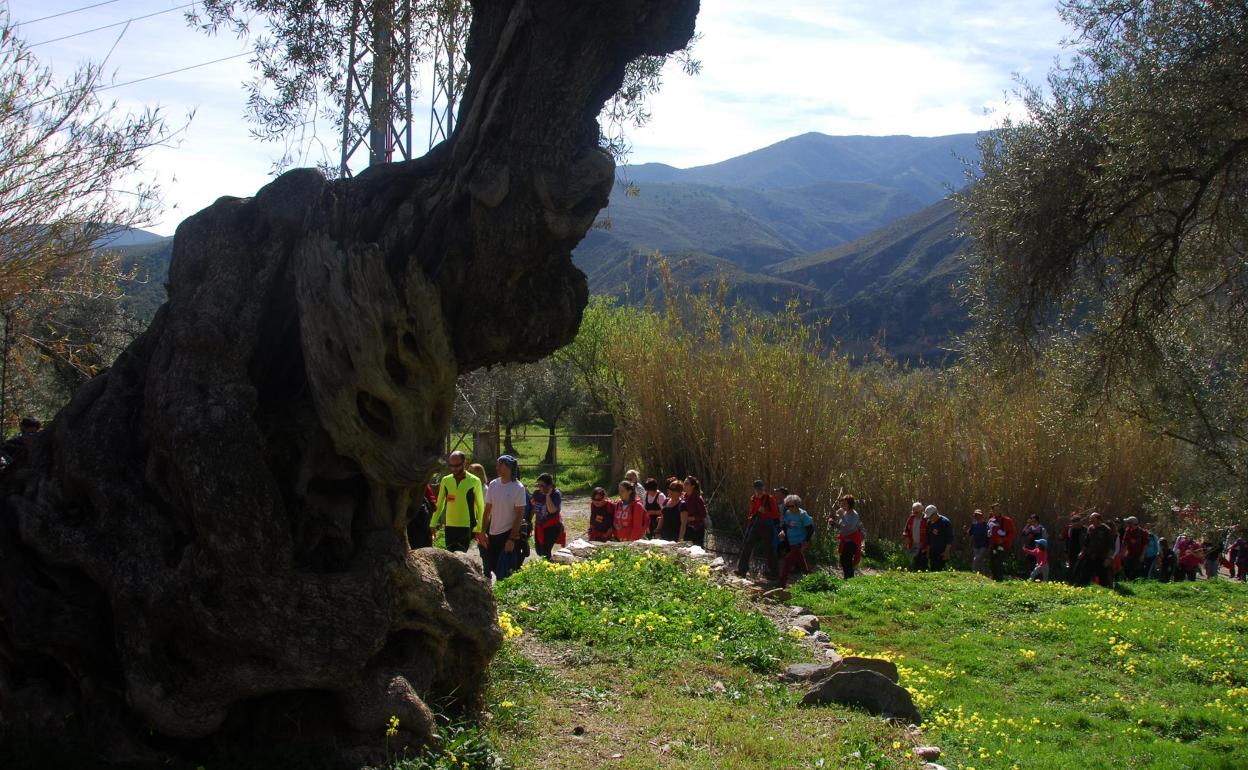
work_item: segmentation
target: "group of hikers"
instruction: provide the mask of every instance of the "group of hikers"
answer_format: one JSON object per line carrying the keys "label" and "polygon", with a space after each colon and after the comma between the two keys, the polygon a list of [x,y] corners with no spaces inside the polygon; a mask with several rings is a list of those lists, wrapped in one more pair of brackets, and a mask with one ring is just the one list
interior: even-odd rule
{"label": "group of hikers", "polygon": [[[518,461],[511,454],[497,458],[495,479],[489,481],[482,464],[468,464],[465,454],[456,450],[448,458],[449,473],[443,476],[435,489],[427,485],[424,500],[413,510],[407,530],[412,548],[431,546],[439,531],[443,531],[446,549],[466,552],[474,539],[480,552],[485,573],[501,580],[520,567],[533,548],[539,556],[549,558],[555,546],[568,543],[562,513],[563,497],[549,473],[540,474],[531,493],[519,479]],[[619,497],[611,500],[601,486],[592,491],[587,540],[601,542],[661,537],[705,545],[707,509],[698,478],[668,479],[662,487],[654,478],[641,483],[637,471],[629,471],[618,486]]]}
{"label": "group of hikers", "polygon": [[[430,485],[409,519],[408,534],[412,548],[431,546],[441,530],[447,550],[466,552],[475,539],[486,574],[502,580],[521,566],[533,547],[538,555],[549,559],[555,546],[568,543],[562,512],[563,497],[549,473],[540,474],[531,493],[519,479],[518,461],[508,454],[497,459],[495,479],[489,481],[482,464],[469,464],[463,452],[455,451],[448,458],[449,470],[434,487]],[[586,538],[591,543],[660,539],[705,547],[708,516],[700,481],[695,477],[640,480],[639,471],[628,470],[613,499],[602,486],[592,489]],[[762,480],[754,482],[755,493],[750,501],[750,516],[736,574],[746,576],[754,552],[762,545],[771,577],[785,584],[793,571],[811,572],[807,557],[815,522],[803,507],[801,498],[781,488],[768,493]],[[842,497],[840,511],[828,521],[839,533],[842,569],[850,577],[861,558],[865,532],[851,495]]]}
{"label": "group of hikers", "polygon": [[[502,580],[521,566],[532,548],[548,559],[557,545],[567,545],[562,495],[550,474],[542,473],[530,492],[519,479],[518,461],[508,454],[498,458],[492,481],[481,464],[469,464],[463,452],[453,452],[448,459],[449,470],[435,486],[429,485],[408,526],[412,548],[430,546],[441,530],[448,550],[467,551],[475,539],[486,574]],[[1248,541],[1239,537],[1227,550],[1221,541],[1203,542],[1180,533],[1173,543],[1142,527],[1134,515],[1119,520],[1095,512],[1071,514],[1059,535],[1068,583],[1110,586],[1123,579],[1194,580],[1201,571],[1212,579],[1226,566],[1232,577],[1248,581]],[[705,546],[708,515],[700,481],[695,476],[641,479],[639,472],[629,469],[612,498],[602,486],[592,489],[585,540],[598,542],[658,539]],[[756,554],[764,561],[763,581],[784,586],[794,574],[813,571],[807,557],[816,526],[800,497],[782,486],[769,491],[762,479],[754,482],[735,574],[747,578]],[[1037,516],[1031,515],[1020,531],[998,502],[986,513],[978,508],[962,532],[971,546],[970,569],[1003,581],[1021,555],[1022,576],[1039,581],[1049,581],[1055,542]],[[936,506],[915,502],[900,536],[915,571],[941,571],[949,565],[957,538],[954,525]],[[863,555],[866,531],[852,495],[841,495],[838,509],[824,519],[830,532],[835,533],[840,567],[845,577],[852,578]]]}

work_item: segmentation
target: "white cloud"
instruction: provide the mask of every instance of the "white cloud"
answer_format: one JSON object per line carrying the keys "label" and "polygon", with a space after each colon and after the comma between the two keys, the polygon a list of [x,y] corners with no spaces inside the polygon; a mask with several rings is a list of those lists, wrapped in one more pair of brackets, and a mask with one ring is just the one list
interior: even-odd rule
{"label": "white cloud", "polygon": [[[985,0],[796,0],[762,5],[754,0],[703,0],[700,21],[702,74],[691,79],[673,70],[653,105],[654,118],[648,127],[633,131],[633,162],[660,161],[686,166],[722,160],[804,132],[937,135],[984,129],[997,122],[983,110],[1001,108],[1014,71],[1038,82],[1059,50],[1063,30],[1051,0],[1018,0],[1009,4]],[[224,195],[249,195],[265,182],[280,148],[254,141],[243,118],[246,97],[241,84],[253,76],[244,57],[108,92],[127,110],[160,104],[175,124],[191,109],[196,115],[179,147],[153,152],[146,169],[162,181],[172,208],[155,229],[169,234],[181,219]],[[133,23],[108,63],[118,83],[246,51],[246,43],[228,34],[212,38],[186,26],[180,10]],[[184,4],[185,0],[131,0],[29,26],[23,34],[33,42]],[[121,31],[119,27],[37,48],[36,53],[63,74],[82,61],[102,58]],[[84,0],[11,0],[12,17],[20,21],[78,7]],[[421,108],[414,133],[419,151],[428,135],[427,113]]]}
{"label": "white cloud", "polygon": [[982,130],[996,123],[984,110],[1000,109],[1015,72],[1039,81],[1057,53],[1064,30],[1050,0],[1024,0],[1011,4],[941,0],[919,4],[904,0],[838,3],[798,0],[763,7],[746,0],[704,0],[699,26],[703,37],[696,51],[704,66],[701,75],[689,79],[674,69],[667,74],[664,90],[654,99],[652,123],[632,133],[634,162],[661,161],[683,166],[714,162],[809,130],[833,134],[897,134],[936,135]]}

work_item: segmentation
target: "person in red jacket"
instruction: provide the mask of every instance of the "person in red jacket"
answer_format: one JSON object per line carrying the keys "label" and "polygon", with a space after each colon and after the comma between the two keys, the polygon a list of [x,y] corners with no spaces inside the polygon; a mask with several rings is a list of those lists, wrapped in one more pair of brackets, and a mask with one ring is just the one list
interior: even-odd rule
{"label": "person in red jacket", "polygon": [[994,503],[991,509],[992,515],[989,521],[989,534],[990,568],[992,579],[999,582],[1004,580],[1004,563],[1012,547],[1015,534],[1015,526],[1012,518],[1005,514],[1000,503]]}
{"label": "person in red jacket", "polygon": [[1142,567],[1144,554],[1149,538],[1149,533],[1139,525],[1138,518],[1131,516],[1124,519],[1125,527],[1121,536],[1121,550],[1122,568],[1125,579],[1132,580],[1142,577]]}
{"label": "person in red jacket", "polygon": [[690,542],[701,547],[705,547],[706,525],[708,514],[701,488],[701,482],[695,477],[691,475],[686,477],[683,483],[684,492],[681,499],[680,507],[681,519],[679,540],[683,542]]}
{"label": "person in red jacket", "polygon": [[780,515],[775,498],[765,491],[766,487],[762,480],[756,480],[753,485],[754,493],[750,499],[749,512],[743,545],[736,571],[737,577],[745,577],[748,573],[755,548],[761,545],[766,557],[767,570],[766,575],[769,580],[778,580],[777,551],[776,547],[779,533]]}
{"label": "person in red jacket", "polygon": [[911,513],[902,532],[902,539],[912,559],[912,569],[916,571],[922,571],[926,569],[926,547],[927,529],[924,523],[924,505],[917,501],[912,504]]}
{"label": "person in red jacket", "polygon": [[638,498],[635,485],[628,480],[620,482],[618,486],[619,498],[614,504],[613,513],[613,524],[616,541],[634,541],[640,539],[644,533],[646,524],[646,514],[643,506]]}

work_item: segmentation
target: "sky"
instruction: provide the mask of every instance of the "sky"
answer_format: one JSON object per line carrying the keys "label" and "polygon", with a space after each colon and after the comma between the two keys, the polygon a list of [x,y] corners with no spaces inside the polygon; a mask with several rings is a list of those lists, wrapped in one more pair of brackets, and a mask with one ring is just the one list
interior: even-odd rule
{"label": "sky", "polygon": [[[665,73],[663,89],[653,100],[649,125],[630,131],[631,163],[658,162],[684,167],[716,162],[804,133],[935,136],[989,129],[1018,107],[1006,98],[1017,76],[1040,83],[1060,52],[1068,31],[1058,16],[1054,0],[794,0],[766,4],[754,0],[703,0],[695,52],[703,71],[692,78],[673,68]],[[167,206],[150,230],[170,235],[180,220],[223,195],[248,196],[269,179],[282,147],[254,139],[245,118],[245,83],[254,77],[245,55],[234,59],[105,91],[123,112],[159,107],[173,126],[187,126],[172,146],[153,150],[143,171],[162,186]],[[95,8],[42,21],[30,21],[102,0],[8,0],[11,17],[40,60],[64,77],[82,63],[107,59],[106,73],[118,84],[247,52],[249,43],[230,34],[212,37],[190,27],[183,18],[188,0],[114,0]],[[157,15],[59,41],[46,41],[149,14]],[[418,110],[417,136],[427,136],[427,104]]]}

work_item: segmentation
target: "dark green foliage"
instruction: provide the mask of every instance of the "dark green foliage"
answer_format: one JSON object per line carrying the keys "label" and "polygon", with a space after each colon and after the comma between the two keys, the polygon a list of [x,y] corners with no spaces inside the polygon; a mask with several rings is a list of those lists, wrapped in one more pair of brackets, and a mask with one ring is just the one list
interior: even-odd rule
{"label": "dark green foliage", "polygon": [[796,588],[807,593],[816,593],[835,592],[839,587],[842,581],[830,572],[816,572],[805,576],[797,582]]}
{"label": "dark green foliage", "polygon": [[110,248],[120,255],[123,278],[118,284],[124,295],[119,303],[125,312],[145,325],[151,321],[157,310],[167,297],[166,284],[168,280],[173,244],[173,238],[163,238],[158,241]]}
{"label": "dark green foliage", "polygon": [[1196,448],[1203,456],[1193,484],[1176,492],[1197,497],[1224,515],[1241,510],[1248,493],[1248,280],[1244,250],[1248,228],[1248,5],[1220,0],[1079,0],[1063,5],[1063,16],[1078,30],[1071,67],[1051,73],[1046,91],[1028,86],[1022,96],[1028,115],[983,140],[982,181],[964,196],[980,257],[972,286],[977,324],[976,353],[985,364],[1016,372],[1034,366],[1037,356],[1052,356],[1096,409],[1108,404],[1151,421],[1162,432]]}

